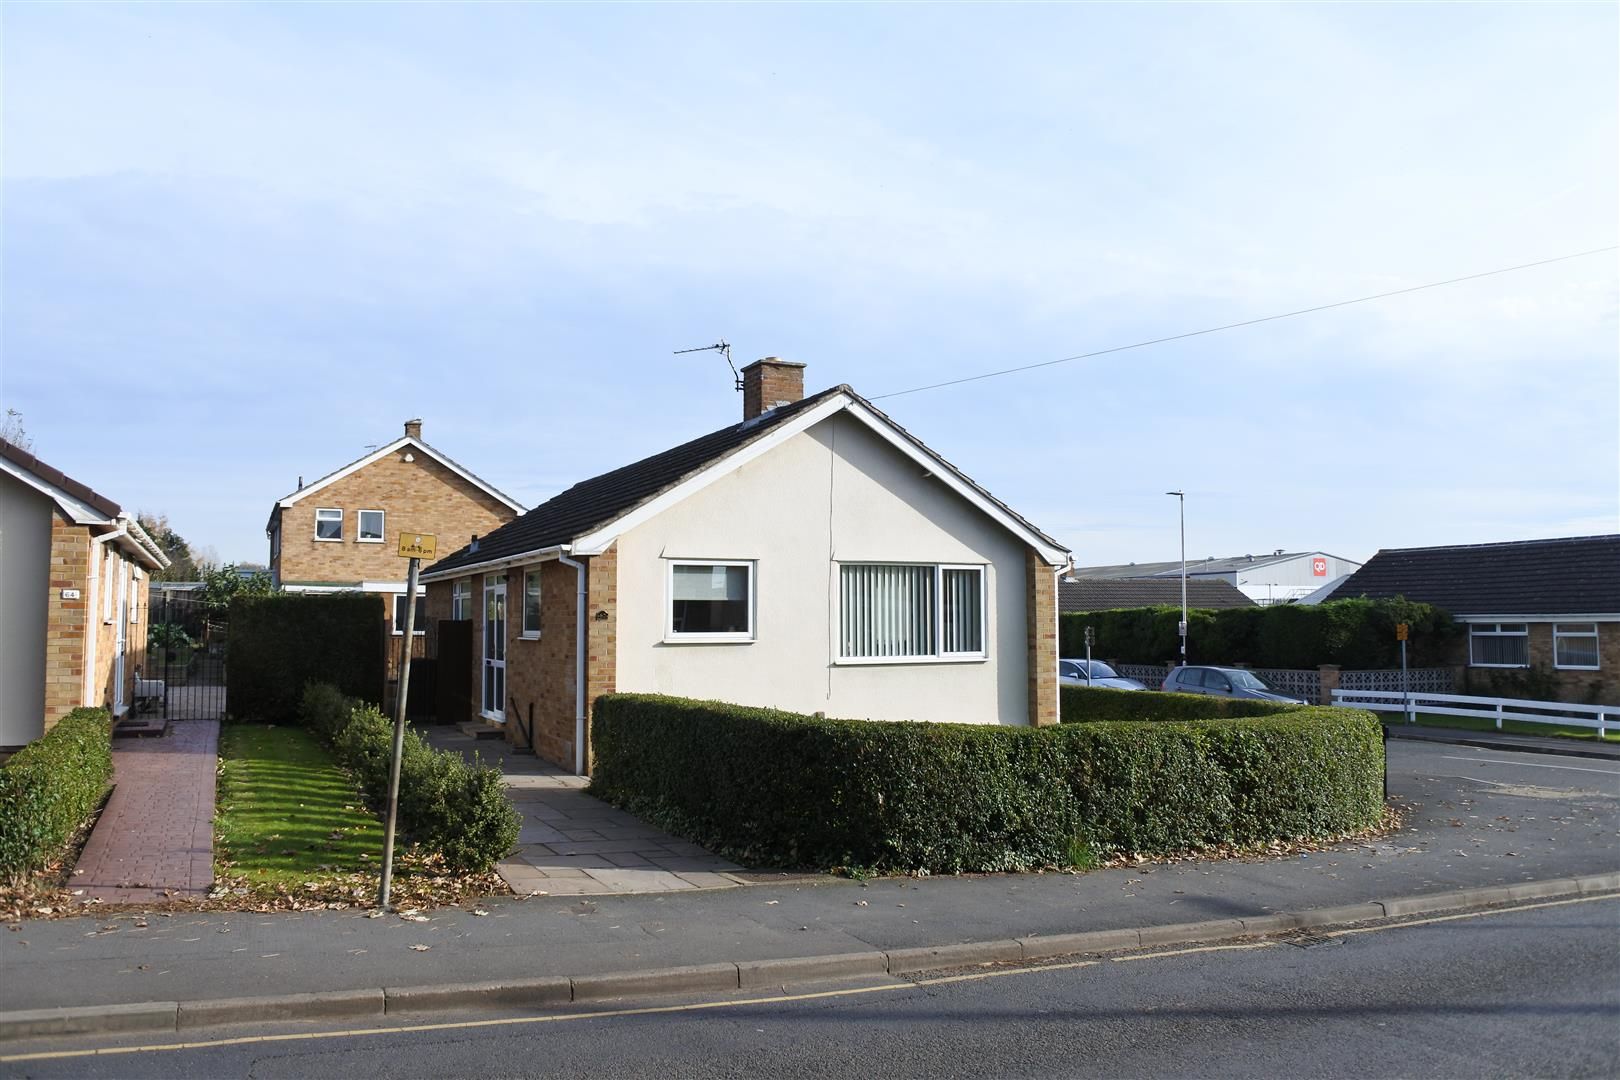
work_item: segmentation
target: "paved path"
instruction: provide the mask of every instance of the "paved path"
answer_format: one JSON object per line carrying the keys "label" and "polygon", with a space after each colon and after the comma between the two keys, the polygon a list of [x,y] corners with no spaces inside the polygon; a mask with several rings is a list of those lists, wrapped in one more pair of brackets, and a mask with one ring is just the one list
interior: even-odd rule
{"label": "paved path", "polygon": [[173,722],[167,735],[157,738],[118,741],[113,751],[115,789],[78,861],[70,888],[84,891],[77,899],[87,902],[96,898],[109,903],[145,903],[205,896],[213,881],[212,850],[217,754],[218,722],[212,719]]}
{"label": "paved path", "polygon": [[573,775],[532,756],[514,754],[499,740],[474,740],[452,727],[427,728],[427,740],[439,749],[477,755],[502,769],[508,796],[524,819],[515,851],[496,867],[502,878],[519,896],[539,893],[555,896],[655,893],[732,887],[749,883],[736,875],[742,868],[690,842],[683,841],[585,793],[589,778]]}

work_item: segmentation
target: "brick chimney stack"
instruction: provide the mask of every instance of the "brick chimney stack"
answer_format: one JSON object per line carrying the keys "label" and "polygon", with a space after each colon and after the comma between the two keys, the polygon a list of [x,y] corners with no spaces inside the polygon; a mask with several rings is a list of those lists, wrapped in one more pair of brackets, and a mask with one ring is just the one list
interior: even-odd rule
{"label": "brick chimney stack", "polygon": [[419,418],[408,420],[404,423],[404,431],[406,436],[415,439],[420,440],[422,436],[422,425],[423,421]]}
{"label": "brick chimney stack", "polygon": [[783,360],[778,357],[765,357],[742,368],[744,420],[750,420],[773,408],[801,400],[804,395],[803,379],[805,364]]}

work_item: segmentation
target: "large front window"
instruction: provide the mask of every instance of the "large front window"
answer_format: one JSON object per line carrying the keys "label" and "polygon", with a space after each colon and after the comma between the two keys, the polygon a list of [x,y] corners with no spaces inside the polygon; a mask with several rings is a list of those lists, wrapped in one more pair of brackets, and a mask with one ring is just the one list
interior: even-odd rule
{"label": "large front window", "polygon": [[1553,626],[1555,668],[1583,670],[1598,670],[1600,666],[1598,642],[1598,627],[1596,623],[1560,623]]}
{"label": "large front window", "polygon": [[754,638],[754,565],[750,562],[717,562],[671,561],[669,565],[668,592],[669,600],[666,641],[746,641]]}
{"label": "large front window", "polygon": [[504,721],[506,628],[506,577],[503,573],[485,576],[484,592],[482,713],[485,717],[498,721]]}
{"label": "large front window", "polygon": [[1470,624],[1470,665],[1477,667],[1529,667],[1528,632],[1527,624],[1499,623],[1485,624]]}
{"label": "large front window", "polygon": [[981,659],[985,657],[985,574],[983,566],[864,564],[843,564],[840,568],[840,658],[848,660]]}

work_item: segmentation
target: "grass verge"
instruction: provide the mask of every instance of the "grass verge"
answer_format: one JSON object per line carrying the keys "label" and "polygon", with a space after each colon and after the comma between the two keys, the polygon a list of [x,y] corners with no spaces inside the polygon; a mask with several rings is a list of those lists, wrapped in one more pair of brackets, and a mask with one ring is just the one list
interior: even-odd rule
{"label": "grass verge", "polygon": [[[366,805],[353,780],[324,746],[299,727],[231,723],[221,728],[215,833],[215,888],[210,900],[239,900],[246,907],[318,907],[372,906],[377,895],[384,831],[382,822]],[[432,859],[411,848],[396,850],[393,894],[396,905],[456,902],[466,896],[507,892],[497,875],[449,875]]]}
{"label": "grass verge", "polygon": [[[1503,720],[1502,733],[1596,740],[1600,737],[1595,728],[1566,726],[1554,723],[1529,723],[1521,721]],[[1473,731],[1497,732],[1494,719],[1489,719],[1439,714],[1417,713],[1415,722],[1420,726],[1439,727]],[[1400,714],[1383,714],[1390,726],[1399,728],[1405,720]],[[1620,731],[1612,727],[1603,738],[1603,742],[1620,742]]]}

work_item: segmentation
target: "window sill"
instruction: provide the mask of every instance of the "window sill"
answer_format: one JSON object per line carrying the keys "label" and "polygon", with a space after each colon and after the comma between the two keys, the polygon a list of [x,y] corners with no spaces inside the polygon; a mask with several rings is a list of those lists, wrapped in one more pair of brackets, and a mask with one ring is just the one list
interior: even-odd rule
{"label": "window sill", "polygon": [[[413,630],[413,637],[424,636],[426,632],[424,628],[423,630]],[[403,636],[403,631],[399,630],[391,630],[391,636]]]}
{"label": "window sill", "polygon": [[750,634],[728,634],[665,634],[661,643],[668,645],[709,644],[753,644],[757,638]]}
{"label": "window sill", "polygon": [[383,538],[357,538],[356,543],[369,544],[382,544],[386,542]]}
{"label": "window sill", "polygon": [[987,663],[990,658],[986,655],[967,656],[880,657],[863,658],[855,657],[839,657],[834,659],[833,665],[855,667],[870,666],[962,664],[976,664]]}
{"label": "window sill", "polygon": [[526,632],[519,635],[518,640],[523,641],[537,641],[541,639],[541,633],[537,632]]}
{"label": "window sill", "polygon": [[1598,671],[1602,670],[1600,665],[1562,665],[1554,663],[1553,669],[1560,671]]}
{"label": "window sill", "polygon": [[316,542],[343,543],[342,537],[314,537],[314,541]]}
{"label": "window sill", "polygon": [[484,719],[497,724],[504,724],[504,713],[498,713],[481,710],[479,716]]}
{"label": "window sill", "polygon": [[1467,666],[1471,668],[1496,669],[1519,670],[1528,670],[1531,665],[1527,663],[1517,664],[1499,664],[1477,663],[1471,663]]}

